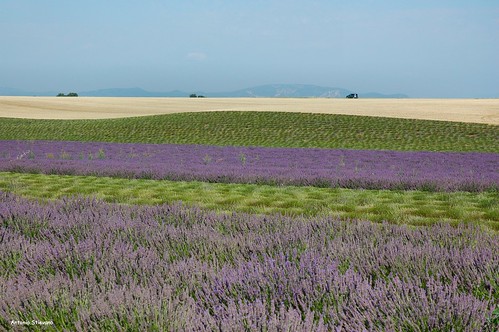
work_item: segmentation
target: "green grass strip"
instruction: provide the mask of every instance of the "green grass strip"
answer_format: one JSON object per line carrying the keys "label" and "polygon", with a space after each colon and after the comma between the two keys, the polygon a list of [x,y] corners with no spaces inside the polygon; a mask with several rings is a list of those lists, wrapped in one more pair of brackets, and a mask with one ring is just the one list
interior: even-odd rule
{"label": "green grass strip", "polygon": [[453,192],[449,193],[433,193],[418,191],[361,190],[306,187],[260,185],[162,181],[137,179],[133,180],[103,177],[83,176],[65,176],[0,172],[0,190],[7,191],[33,198],[52,199],[79,194],[97,197],[109,202],[132,204],[157,204],[178,201],[222,212],[240,211],[261,214],[281,213],[291,215],[326,215],[337,216],[345,219],[354,218],[414,225],[429,225],[441,220],[455,224],[461,222],[470,222],[486,226],[494,230],[499,231],[499,199],[497,193],[484,192],[480,193]]}
{"label": "green grass strip", "polygon": [[481,124],[359,116],[274,112],[203,112],[199,113],[185,113],[118,119],[92,120],[41,120],[0,118],[0,140],[55,140],[191,144],[250,146],[339,148],[354,149],[420,150],[441,151],[466,151],[499,152],[499,126]]}

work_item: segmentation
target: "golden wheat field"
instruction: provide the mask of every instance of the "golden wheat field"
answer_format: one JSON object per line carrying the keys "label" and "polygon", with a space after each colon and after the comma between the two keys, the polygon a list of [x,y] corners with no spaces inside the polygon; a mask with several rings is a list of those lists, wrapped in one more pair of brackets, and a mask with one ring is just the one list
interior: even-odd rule
{"label": "golden wheat field", "polygon": [[83,97],[0,97],[0,117],[28,118],[37,119],[92,119],[115,118],[187,112],[218,111],[265,111],[322,113],[390,117],[480,123],[499,125],[499,99],[337,99],[315,98],[157,98]]}

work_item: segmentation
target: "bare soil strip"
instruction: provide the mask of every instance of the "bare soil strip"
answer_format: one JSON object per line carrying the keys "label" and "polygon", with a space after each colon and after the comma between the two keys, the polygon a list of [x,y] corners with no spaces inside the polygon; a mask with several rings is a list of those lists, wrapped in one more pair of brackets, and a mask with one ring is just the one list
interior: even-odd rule
{"label": "bare soil strip", "polygon": [[499,125],[499,99],[336,99],[314,98],[143,98],[83,97],[8,97],[0,96],[0,117],[43,119],[97,119],[131,117],[186,112],[219,111],[269,111],[338,114],[389,117],[492,124]]}

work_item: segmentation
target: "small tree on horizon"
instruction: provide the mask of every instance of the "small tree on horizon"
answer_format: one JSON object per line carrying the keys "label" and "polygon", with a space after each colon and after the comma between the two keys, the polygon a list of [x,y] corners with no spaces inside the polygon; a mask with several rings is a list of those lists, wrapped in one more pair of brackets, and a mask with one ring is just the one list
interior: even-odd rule
{"label": "small tree on horizon", "polygon": [[64,93],[60,93],[56,96],[59,97],[78,97],[78,94],[74,92],[71,92],[66,95]]}

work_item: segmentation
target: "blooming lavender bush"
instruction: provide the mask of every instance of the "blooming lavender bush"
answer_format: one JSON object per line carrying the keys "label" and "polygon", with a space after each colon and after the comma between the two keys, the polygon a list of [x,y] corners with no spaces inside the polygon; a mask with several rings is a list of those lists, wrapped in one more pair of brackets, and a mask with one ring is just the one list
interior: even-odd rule
{"label": "blooming lavender bush", "polygon": [[53,174],[70,174],[178,180],[196,180],[214,182],[259,183],[286,185],[306,185],[332,187],[376,189],[417,189],[437,191],[474,191],[497,190],[499,183],[499,154],[487,153],[406,152],[394,151],[306,149],[298,148],[226,147],[188,145],[127,144],[86,142],[13,141],[0,141],[0,171],[39,172]]}
{"label": "blooming lavender bush", "polygon": [[11,320],[28,320],[53,321],[56,328],[77,331],[102,330],[275,331],[467,331],[496,330],[491,316],[499,297],[499,237],[470,224],[454,227],[444,224],[421,228],[355,221],[341,221],[330,218],[292,218],[279,215],[218,214],[180,205],[142,206],[119,206],[87,198],[74,198],[45,203],[33,201],[0,192],[0,327],[9,330]]}

